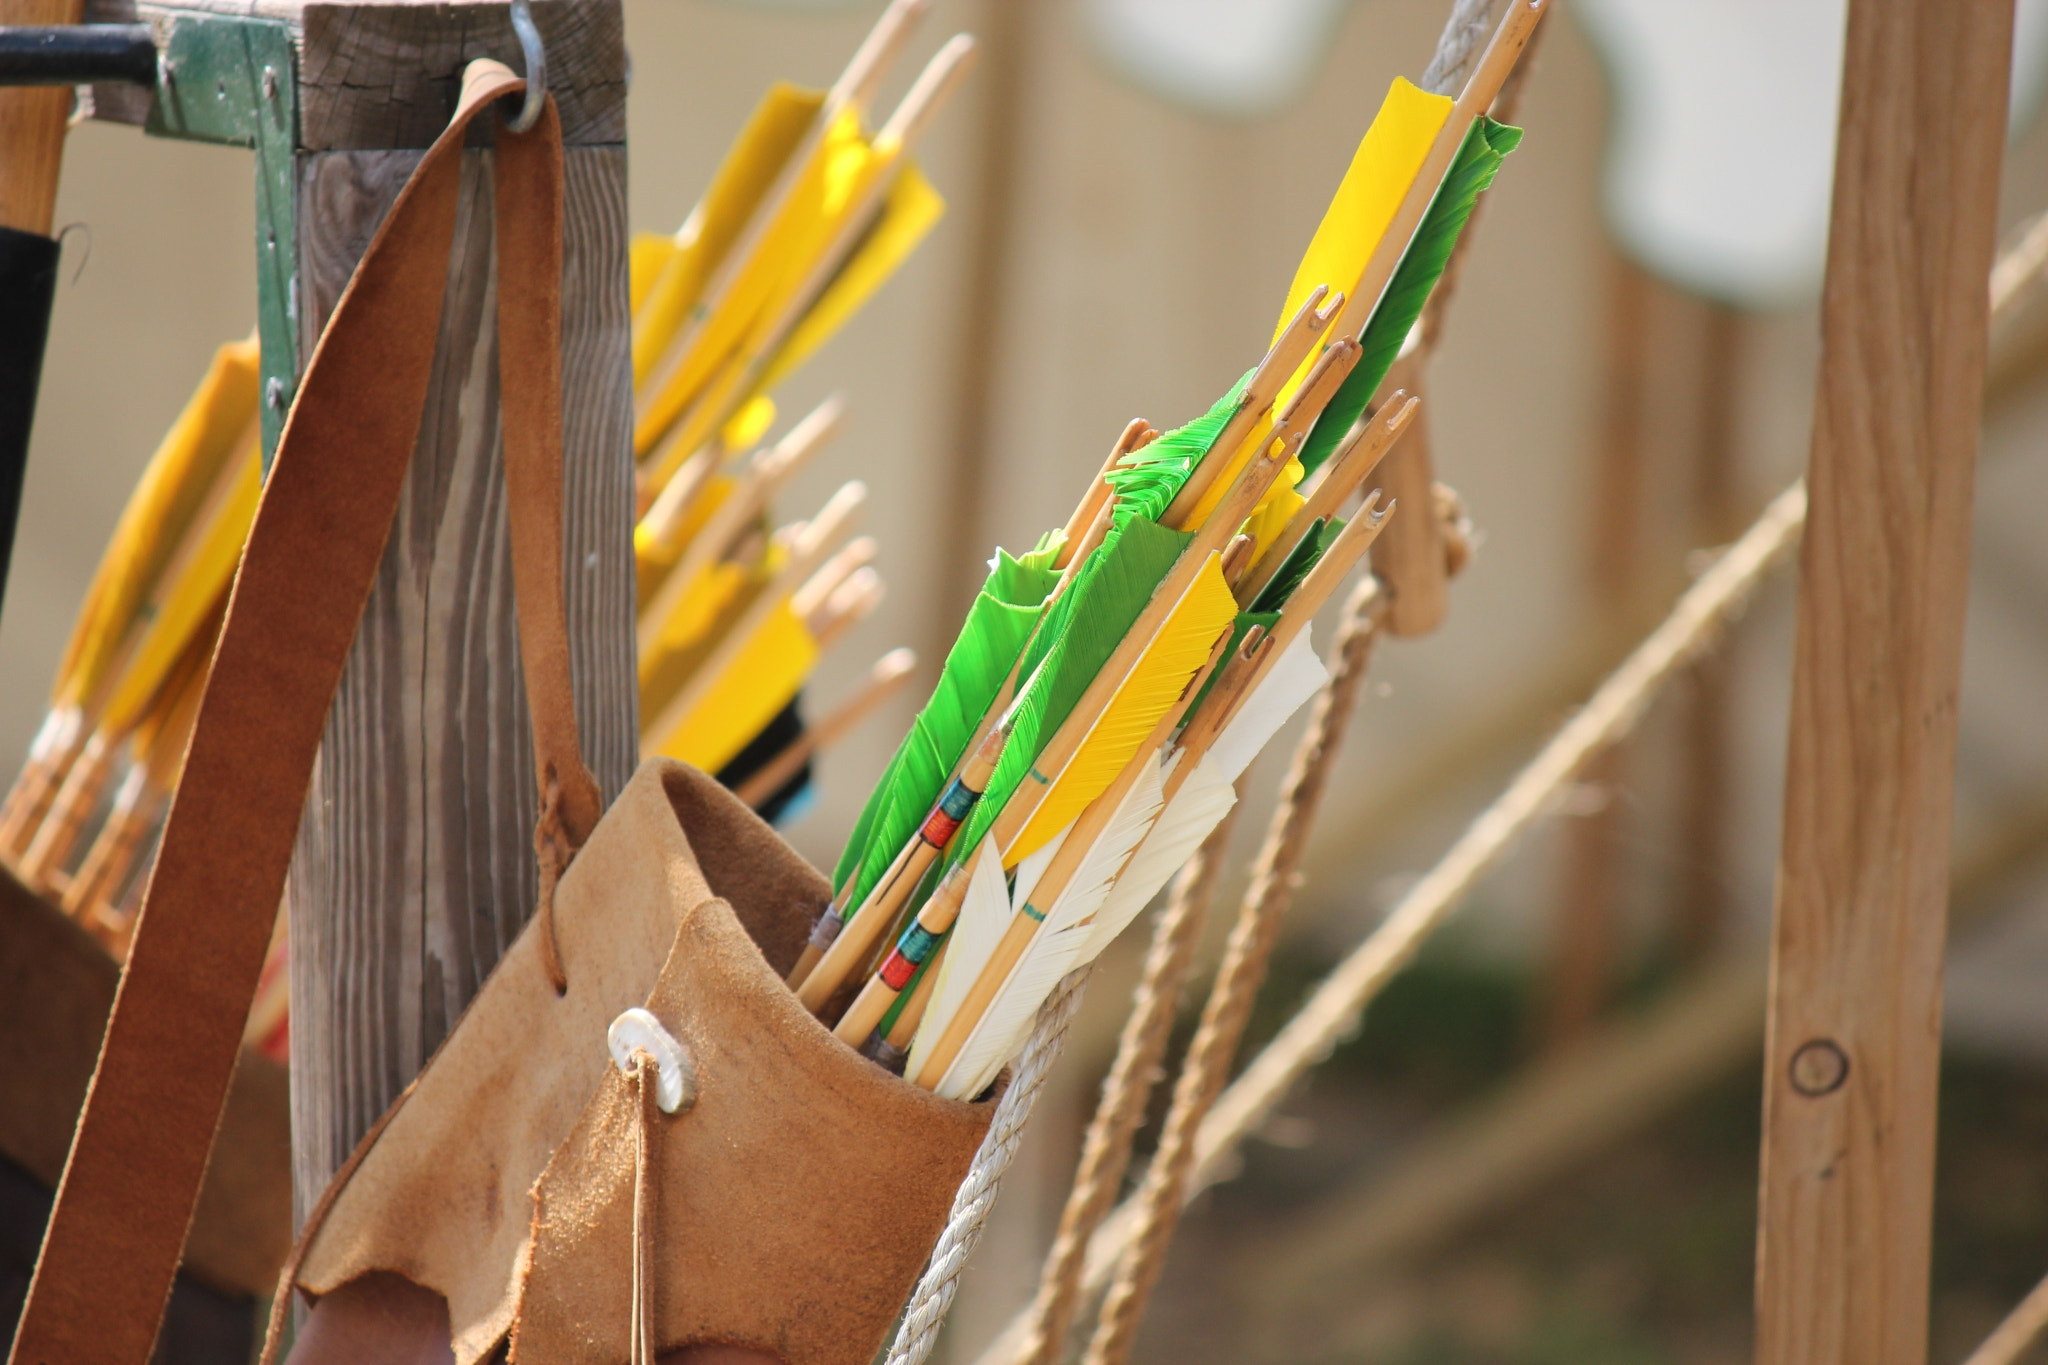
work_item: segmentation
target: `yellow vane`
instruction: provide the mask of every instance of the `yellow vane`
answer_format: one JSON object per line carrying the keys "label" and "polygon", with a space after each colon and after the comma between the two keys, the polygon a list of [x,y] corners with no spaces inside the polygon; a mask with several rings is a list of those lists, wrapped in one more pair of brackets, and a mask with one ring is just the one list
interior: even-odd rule
{"label": "yellow vane", "polygon": [[712,476],[690,504],[675,535],[664,543],[644,518],[635,528],[634,537],[638,601],[643,609],[654,600],[663,580],[674,567],[713,514],[738,487],[738,481],[733,475],[721,473]]}
{"label": "yellow vane", "polygon": [[634,294],[634,368],[636,384],[644,384],[690,318],[710,277],[733,246],[812,125],[824,103],[824,93],[779,82],[768,91],[725,156],[697,208],[671,240],[674,249],[662,259],[660,272],[643,293]]}
{"label": "yellow vane", "polygon": [[[1363,139],[1300,263],[1274,331],[1275,341],[1309,294],[1319,284],[1350,295],[1353,291],[1452,109],[1452,98],[1426,93],[1403,78],[1396,78]],[[1198,527],[1206,521],[1252,453],[1262,448],[1271,430],[1271,419],[1262,419],[1180,528]],[[1313,352],[1280,389],[1272,411],[1283,411],[1317,358]]]}
{"label": "yellow vane", "polygon": [[[686,413],[708,431],[719,419],[702,415],[709,404],[698,401],[721,370],[727,368],[774,301],[795,288],[825,238],[833,212],[856,192],[870,154],[855,111],[848,109],[838,116],[820,141],[750,257],[741,265],[715,311],[705,318],[674,369],[643,402],[642,416],[636,428],[636,453],[644,459]],[[686,437],[676,445],[667,463],[678,464],[699,445]],[[665,479],[668,470],[658,470],[657,479]]]}
{"label": "yellow vane", "polygon": [[679,601],[654,648],[643,653],[639,661],[642,720],[654,718],[685,683],[716,642],[724,626],[737,619],[757,593],[767,572],[729,561],[721,561],[702,573]]}
{"label": "yellow vane", "polygon": [[105,708],[103,728],[116,736],[128,732],[141,718],[197,633],[211,620],[215,608],[231,583],[253,521],[261,490],[258,428],[252,417],[240,449],[214,484],[177,559],[166,567],[160,591],[154,594],[153,611],[120,671]]}
{"label": "yellow vane", "polygon": [[260,383],[258,348],[254,338],[220,347],[205,377],[157,449],[122,514],[99,567],[59,669],[56,702],[61,705],[87,705],[100,695],[118,665],[136,620],[191,524],[222,465],[243,442],[257,415]]}
{"label": "yellow vane", "polygon": [[796,695],[818,658],[819,648],[809,629],[784,599],[766,618],[727,668],[671,734],[658,744],[659,753],[716,773],[765,727]]}
{"label": "yellow vane", "polygon": [[1220,556],[1213,551],[1080,745],[1014,843],[1002,852],[1004,866],[1014,866],[1049,841],[1109,787],[1208,657],[1220,634],[1236,615],[1237,605],[1222,571]]}
{"label": "yellow vane", "polygon": [[821,346],[864,304],[914,250],[944,214],[946,203],[914,164],[906,164],[888,193],[878,222],[780,349],[761,380],[762,389],[772,389]]}

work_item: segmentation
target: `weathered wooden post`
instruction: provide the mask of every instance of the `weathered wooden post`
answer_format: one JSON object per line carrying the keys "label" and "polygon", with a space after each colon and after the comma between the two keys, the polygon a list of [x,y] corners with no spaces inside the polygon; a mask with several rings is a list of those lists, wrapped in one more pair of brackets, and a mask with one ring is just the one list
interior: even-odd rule
{"label": "weathered wooden post", "polygon": [[[406,494],[324,736],[290,880],[294,1180],[300,1216],[371,1122],[422,1066],[531,913],[535,894],[531,744],[518,661],[499,450],[490,146],[468,150],[435,371]],[[320,330],[385,212],[452,110],[463,65],[484,56],[526,69],[506,2],[194,0],[176,5],[95,0],[88,18],[157,24],[171,95],[149,119],[155,132],[250,144],[256,149],[261,322],[270,444]],[[563,309],[567,600],[583,747],[609,798],[630,774],[637,752],[633,622],[631,413],[624,135],[625,54],[620,0],[538,0],[534,7],[567,146]],[[101,117],[142,118],[137,96],[112,88],[96,92]]]}
{"label": "weathered wooden post", "polygon": [[1988,297],[2006,110],[2013,7],[2007,0],[1967,0],[1933,7],[1910,0],[1853,0],[1849,11],[1796,643],[1785,811],[1771,967],[1757,1292],[1759,1365],[1920,1365],[1926,1356],[1936,1092],[1956,727],[1973,481],[1987,349]]}

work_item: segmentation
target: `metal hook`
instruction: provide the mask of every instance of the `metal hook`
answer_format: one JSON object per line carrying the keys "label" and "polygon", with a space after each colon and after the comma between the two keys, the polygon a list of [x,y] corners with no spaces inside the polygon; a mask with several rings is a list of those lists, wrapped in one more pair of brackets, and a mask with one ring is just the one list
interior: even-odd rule
{"label": "metal hook", "polygon": [[538,121],[547,97],[547,72],[545,48],[533,17],[531,0],[510,0],[510,21],[524,53],[526,85],[523,104],[517,114],[507,122],[510,130],[516,133],[526,133]]}

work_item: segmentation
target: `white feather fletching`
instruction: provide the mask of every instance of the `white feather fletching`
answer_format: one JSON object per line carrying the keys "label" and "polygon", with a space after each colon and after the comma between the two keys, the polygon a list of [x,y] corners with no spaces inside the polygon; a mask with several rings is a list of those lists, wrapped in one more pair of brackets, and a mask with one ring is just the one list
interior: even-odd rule
{"label": "white feather fletching", "polygon": [[1096,915],[1086,956],[1098,955],[1149,903],[1161,887],[1185,864],[1237,801],[1234,785],[1209,754],[1204,756],[1159,816]]}
{"label": "white feather fletching", "polygon": [[1211,745],[1208,756],[1233,784],[1279,729],[1303,703],[1320,691],[1328,680],[1327,669],[1313,648],[1311,625],[1297,635],[1244,702],[1240,710]]}
{"label": "white feather fletching", "polygon": [[1010,896],[992,834],[985,837],[976,854],[967,892],[948,937],[950,941],[924,1018],[915,1034],[904,1074],[915,1077],[927,1051],[942,1034],[972,986],[981,964],[985,963],[1007,928],[1011,912]]}
{"label": "white feather fletching", "polygon": [[[1112,817],[1045,914],[1044,921],[936,1089],[941,1097],[967,1099],[981,1092],[1021,1048],[1041,1005],[1062,978],[1089,959],[1095,921],[1119,874],[1157,818],[1164,800],[1162,770],[1157,753],[1146,758],[1144,767]],[[1019,914],[1028,902],[1021,893],[1013,899]]]}

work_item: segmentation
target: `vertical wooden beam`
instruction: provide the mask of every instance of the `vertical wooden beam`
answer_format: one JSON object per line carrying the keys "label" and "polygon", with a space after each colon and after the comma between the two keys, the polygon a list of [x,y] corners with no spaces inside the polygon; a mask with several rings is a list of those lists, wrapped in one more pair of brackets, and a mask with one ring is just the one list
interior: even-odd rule
{"label": "vertical wooden beam", "polygon": [[[535,893],[533,757],[517,654],[498,427],[492,151],[477,145],[464,152],[460,206],[435,370],[407,490],[325,734],[290,879],[295,1200],[301,1216],[363,1132],[426,1061],[531,913]],[[573,668],[585,755],[610,798],[637,760],[629,321],[627,304],[622,30],[618,0],[565,0],[537,6],[567,146],[564,284],[565,558]],[[301,354],[306,356],[362,251],[449,109],[462,63],[482,54],[521,64],[501,6],[322,4],[305,9],[298,195]]]}
{"label": "vertical wooden beam", "polygon": [[1773,942],[1763,1133],[1757,1300],[1759,1365],[1921,1365],[1925,1358],[1940,1006],[1956,724],[1973,478],[1987,346],[1987,278],[1992,258],[2013,19],[2012,0],[1853,0],[1849,9],[1809,490],[1812,507],[1802,550],[1786,801]]}
{"label": "vertical wooden beam", "polygon": [[[1681,955],[1696,962],[1720,945],[1726,912],[1729,801],[1732,788],[1731,722],[1733,663],[1727,643],[1693,666],[1684,741],[1680,879],[1674,890],[1672,934]],[[1697,542],[1707,547],[1725,544],[1742,529],[1737,494],[1736,443],[1746,331],[1744,314],[1724,303],[1703,304],[1702,376],[1694,489],[1694,517]]]}
{"label": "vertical wooden beam", "polygon": [[[1654,281],[1640,266],[1616,250],[1609,253],[1599,442],[1593,471],[1587,583],[1595,627],[1617,656],[1644,599],[1642,565],[1646,419]],[[1608,998],[1615,970],[1621,848],[1628,813],[1615,794],[1625,772],[1625,749],[1614,748],[1595,757],[1581,781],[1598,794],[1598,807],[1576,815],[1565,825],[1559,900],[1553,914],[1544,985],[1543,1043],[1554,1047],[1586,1031]]]}

